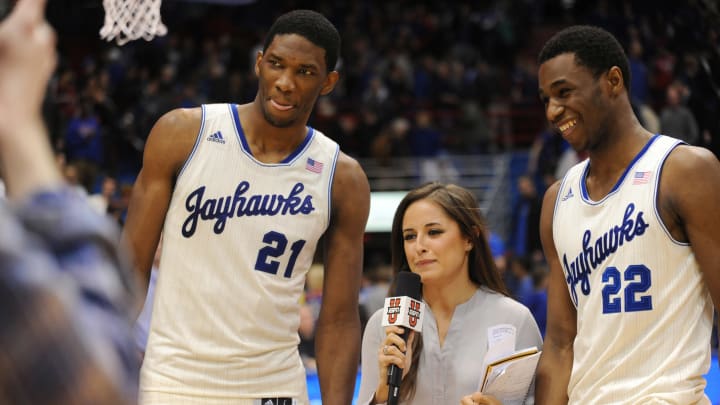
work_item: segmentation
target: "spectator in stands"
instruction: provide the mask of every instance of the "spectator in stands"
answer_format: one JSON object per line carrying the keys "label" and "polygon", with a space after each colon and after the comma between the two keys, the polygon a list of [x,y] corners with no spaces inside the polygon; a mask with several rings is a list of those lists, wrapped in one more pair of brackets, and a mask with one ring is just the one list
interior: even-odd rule
{"label": "spectator in stands", "polygon": [[700,53],[686,53],[683,59],[682,69],[679,70],[677,79],[687,88],[687,98],[684,103],[690,110],[698,125],[698,130],[700,134],[699,145],[711,149],[717,156],[720,149],[720,122],[717,118],[717,113],[720,109],[720,70],[720,53],[714,56],[710,51]]}
{"label": "spectator in stands", "polygon": [[511,231],[508,245],[514,257],[525,258],[529,260],[538,261],[542,256],[542,249],[540,241],[539,232],[540,215],[542,200],[538,193],[534,180],[530,175],[523,175],[518,178],[517,182],[518,198],[513,208],[513,217]]}
{"label": "spectator in stands", "polygon": [[537,264],[532,273],[534,291],[533,296],[527,306],[533,315],[539,327],[541,334],[544,339],[547,322],[547,308],[548,292],[547,287],[548,271],[547,266],[544,264]]}
{"label": "spectator in stands", "polygon": [[528,258],[512,257],[510,260],[511,273],[516,281],[515,288],[511,292],[515,298],[529,309],[535,319],[542,336],[544,337],[545,333],[547,314],[547,295],[546,276],[547,270],[543,263],[534,262]]}
{"label": "spectator in stands", "polygon": [[80,195],[87,196],[88,192],[86,188],[82,184],[80,178],[80,170],[75,163],[69,162],[71,163],[63,163],[61,167],[63,176],[68,186],[72,188],[76,192]]}
{"label": "spectator in stands", "polygon": [[683,103],[683,93],[685,88],[678,83],[674,83],[667,88],[666,106],[662,110],[660,116],[660,132],[665,135],[671,136],[682,140],[691,145],[697,144],[699,139],[698,127],[695,118],[692,113]]}
{"label": "spectator in stands", "polygon": [[529,304],[533,297],[534,287],[532,275],[533,271],[533,265],[531,261],[528,257],[514,256],[510,258],[510,269],[513,276],[517,282],[514,290],[510,291],[513,296],[520,302],[528,308]]}
{"label": "spectator in stands", "polygon": [[84,100],[80,105],[77,111],[77,115],[70,120],[67,128],[65,140],[66,154],[69,162],[82,161],[97,165],[101,165],[103,158],[103,146],[102,133],[99,119],[95,113],[92,104]]}
{"label": "spectator in stands", "polygon": [[378,263],[363,273],[363,284],[360,295],[360,303],[364,308],[367,314],[372,314],[383,307],[385,299],[388,295],[390,284],[392,280],[392,269],[388,264],[382,263]]}
{"label": "spectator in stands", "polygon": [[[657,134],[660,130],[659,118],[648,102],[649,94],[649,71],[646,63],[643,57],[643,49],[642,42],[636,35],[630,42],[628,56],[631,80],[630,88],[631,94],[631,104],[636,113],[641,124],[650,131]],[[637,30],[632,29],[631,32],[636,33]]]}
{"label": "spectator in stands", "polygon": [[317,365],[315,357],[315,327],[317,319],[313,313],[313,308],[308,304],[304,304],[300,306],[300,320],[298,332],[300,340],[298,348],[301,359],[307,372],[312,373],[317,373]]}
{"label": "spectator in stands", "polygon": [[473,101],[467,101],[461,105],[461,116],[459,122],[458,134],[460,138],[459,143],[459,153],[471,153],[475,154],[482,153],[494,153],[496,149],[491,129],[484,111],[480,103]]}
{"label": "spectator in stands", "polygon": [[408,137],[409,142],[413,156],[428,158],[436,157],[442,148],[442,134],[437,128],[434,122],[433,115],[431,111],[424,109],[417,112],[415,116],[414,123],[411,128]]}
{"label": "spectator in stands", "polygon": [[536,184],[541,186],[540,190],[544,193],[544,190],[557,180],[556,173],[560,158],[569,147],[569,144],[555,131],[547,125],[536,137],[530,149],[527,173],[532,176]]}
{"label": "spectator in stands", "polygon": [[648,68],[643,58],[643,47],[640,39],[636,38],[630,42],[628,56],[631,80],[630,85],[631,97],[631,101],[633,104],[642,105],[647,103],[648,97]]}
{"label": "spectator in stands", "polygon": [[[559,11],[558,5],[533,5],[546,13],[529,19],[526,8],[490,9],[482,2],[449,3],[447,7],[429,6],[423,3],[399,6],[397,1],[384,2],[377,6],[335,7],[327,0],[319,0],[316,7],[343,14],[335,16],[347,34],[343,56],[354,63],[342,66],[346,74],[335,92],[338,111],[349,112],[361,123],[361,110],[366,106],[361,95],[371,87],[372,76],[383,80],[389,94],[382,97],[386,106],[377,112],[380,125],[428,106],[451,118],[439,125],[447,135],[457,135],[463,130],[462,109],[470,102],[478,102],[491,120],[498,119],[496,110],[487,106],[508,101],[518,70],[531,72],[521,54],[536,45],[533,40],[542,37],[546,24],[554,24],[558,15],[579,20],[596,19],[627,35],[629,52],[633,52],[638,41],[644,48],[637,61],[648,68],[647,108],[638,107],[643,123],[652,131],[652,108],[659,112],[664,100],[666,87],[674,74],[681,74],[693,92],[687,106],[694,112],[706,145],[717,148],[719,134],[713,120],[712,86],[706,85],[708,76],[718,83],[716,24],[703,16],[702,2],[694,2],[686,6],[669,2],[658,4],[651,19],[647,18],[646,9],[629,3],[621,7],[595,7],[601,0],[591,0],[588,4],[576,2]],[[191,17],[201,25],[196,24],[179,24],[166,37],[149,43],[131,44],[121,48],[99,45],[78,49],[71,38],[59,45],[65,63],[52,86],[53,132],[61,136],[81,97],[97,100],[111,99],[115,104],[115,113],[101,113],[101,125],[114,127],[104,116],[118,118],[121,134],[104,131],[106,141],[122,149],[115,158],[101,164],[101,172],[116,172],[115,166],[136,175],[145,136],[162,111],[178,106],[183,96],[182,79],[217,75],[218,69],[233,77],[233,100],[253,98],[256,84],[246,58],[262,33],[255,26],[258,15],[267,15],[265,3],[257,2],[242,7],[212,7],[205,5],[177,10],[163,18],[180,20]],[[218,81],[198,81],[197,96],[190,100],[215,100],[225,94],[224,79]],[[68,21],[73,7],[82,7],[74,2],[51,2],[49,13],[60,22]],[[391,81],[399,82],[402,92],[410,80],[413,98],[408,105],[398,104]],[[358,139],[368,139],[367,145],[360,143],[357,156],[370,156],[369,146],[380,130],[370,131],[358,131]],[[522,127],[541,128],[544,122],[540,115],[514,120],[516,133]],[[698,57],[694,76],[680,71],[691,52]],[[226,21],[236,22],[250,32],[226,31]],[[522,88],[534,87],[533,76],[521,74]],[[215,39],[203,35],[209,30],[223,33]],[[698,38],[691,44],[681,45],[684,38]],[[67,31],[79,37],[76,26]],[[643,92],[633,81],[633,91]],[[633,74],[634,80],[641,80],[642,74]],[[103,109],[98,102],[93,101],[98,111]],[[448,147],[457,147],[458,143],[448,143]]]}
{"label": "spectator in stands", "polygon": [[99,213],[104,214],[108,214],[108,209],[112,201],[116,198],[116,194],[118,190],[117,181],[113,176],[105,176],[102,180],[99,192],[93,193],[88,196],[89,204]]}
{"label": "spectator in stands", "polygon": [[362,96],[362,100],[364,105],[377,113],[381,113],[388,108],[389,101],[391,94],[382,77],[377,75],[369,79],[369,83]]}
{"label": "spectator in stands", "polygon": [[[383,154],[376,150],[376,142],[382,144],[386,143],[385,140],[375,141],[383,131],[384,124],[379,114],[371,108],[363,106],[355,114],[357,121],[357,127],[355,130],[355,135],[359,140],[357,150],[358,156],[365,158],[373,156],[373,158]],[[383,148],[377,146],[377,149],[382,150]]]}
{"label": "spectator in stands", "polygon": [[397,117],[381,129],[380,133],[372,140],[371,151],[371,155],[380,165],[389,165],[391,159],[399,157],[408,156],[410,153],[408,139],[408,135],[410,128],[410,124],[408,120],[402,117]]}
{"label": "spectator in stands", "polygon": [[56,63],[54,31],[44,19],[44,0],[19,0],[12,12],[0,25],[0,168],[7,185],[10,204],[0,201],[0,319],[2,326],[0,337],[0,402],[8,404],[127,405],[134,403],[137,395],[138,366],[133,350],[129,313],[134,303],[131,286],[135,285],[117,247],[117,229],[105,218],[91,210],[84,198],[69,190],[54,158],[40,110],[47,83]]}

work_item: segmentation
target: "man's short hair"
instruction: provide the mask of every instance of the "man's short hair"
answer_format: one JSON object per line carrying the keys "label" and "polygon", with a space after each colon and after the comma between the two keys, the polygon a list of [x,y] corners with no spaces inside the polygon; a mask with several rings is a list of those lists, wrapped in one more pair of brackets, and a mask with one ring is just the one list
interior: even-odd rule
{"label": "man's short hair", "polygon": [[602,28],[585,25],[576,25],[564,29],[555,34],[544,46],[539,54],[538,61],[541,64],[559,55],[567,53],[574,54],[576,63],[589,69],[595,78],[615,66],[619,67],[622,73],[625,86],[629,94],[631,79],[628,60],[622,46],[612,34]]}
{"label": "man's short hair", "polygon": [[263,48],[264,53],[277,35],[288,34],[296,34],[301,36],[325,50],[325,60],[328,73],[334,69],[336,65],[340,48],[341,38],[335,26],[326,18],[320,13],[310,10],[294,10],[279,17],[270,28],[265,40]]}

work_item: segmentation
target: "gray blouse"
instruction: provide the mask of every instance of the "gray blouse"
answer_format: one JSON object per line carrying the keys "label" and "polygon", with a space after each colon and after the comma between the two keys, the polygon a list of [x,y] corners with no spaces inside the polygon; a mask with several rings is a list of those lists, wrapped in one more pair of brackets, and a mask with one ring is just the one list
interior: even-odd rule
{"label": "gray blouse", "polygon": [[[413,405],[450,405],[459,404],[462,397],[477,391],[482,373],[482,365],[488,344],[487,340],[488,328],[501,324],[511,324],[517,328],[516,349],[536,346],[540,349],[542,345],[542,339],[536,322],[527,308],[515,300],[481,287],[468,301],[457,306],[454,312],[443,346],[440,347],[437,323],[430,308],[426,306],[422,329],[423,351],[420,357],[415,396],[409,403]],[[382,325],[382,309],[374,313],[369,320],[363,337],[362,350],[361,385],[357,404],[369,404],[378,385],[379,369],[377,354],[385,335]]]}

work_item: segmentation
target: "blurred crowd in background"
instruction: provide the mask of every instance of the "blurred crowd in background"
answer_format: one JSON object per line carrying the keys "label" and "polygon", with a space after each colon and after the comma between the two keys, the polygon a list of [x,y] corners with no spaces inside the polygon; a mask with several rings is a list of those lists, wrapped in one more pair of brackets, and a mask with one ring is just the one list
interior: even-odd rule
{"label": "blurred crowd in background", "polygon": [[[103,8],[96,0],[49,1],[48,17],[58,32],[60,62],[48,92],[45,113],[59,165],[80,192],[88,194],[96,208],[113,216],[122,225],[134,179],[140,168],[145,139],[155,121],[170,109],[217,102],[247,103],[257,92],[253,66],[265,34],[263,30],[280,14],[294,8],[312,8],[325,14],[339,29],[344,42],[338,68],[342,78],[334,92],[320,100],[310,123],[338,142],[345,152],[361,161],[383,164],[397,157],[429,158],[446,155],[525,153],[529,156],[524,175],[512,180],[517,190],[510,236],[492,241],[498,264],[515,296],[532,310],[544,331],[544,264],[537,232],[541,199],[545,188],[580,157],[545,123],[543,107],[537,97],[537,53],[543,42],[561,27],[579,22],[600,26],[616,34],[630,56],[632,103],[641,122],[651,131],[664,133],[720,153],[720,9],[713,0],[691,0],[684,2],[572,0],[428,1],[406,0],[366,1],[237,1],[235,6],[176,0],[164,0],[161,14],[169,33],[150,42],[134,41],[122,47],[99,40],[97,32],[102,24]],[[361,297],[365,317],[382,306],[391,274],[385,257],[366,257],[366,284]],[[301,333],[304,351],[312,367],[312,330],[322,286],[315,269],[310,272]]]}

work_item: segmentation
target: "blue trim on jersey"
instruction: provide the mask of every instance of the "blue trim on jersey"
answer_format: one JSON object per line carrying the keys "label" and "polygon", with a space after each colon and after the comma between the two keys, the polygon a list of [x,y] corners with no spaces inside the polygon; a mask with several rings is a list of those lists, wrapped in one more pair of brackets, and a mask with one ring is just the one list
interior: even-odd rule
{"label": "blue trim on jersey", "polygon": [[291,164],[302,154],[306,151],[310,144],[315,132],[313,128],[308,126],[308,130],[305,137],[303,141],[294,152],[281,161],[280,164]]}
{"label": "blue trim on jersey", "polygon": [[558,189],[558,191],[555,200],[555,205],[554,205],[552,226],[554,227],[555,220],[557,211],[562,197],[565,193],[565,186],[567,181],[568,175],[568,173],[566,173],[563,178]]}
{"label": "blue trim on jersey", "polygon": [[[555,200],[555,204],[553,212],[553,217],[551,227],[551,237],[554,244],[554,236],[555,222],[557,215],[557,213],[562,196],[565,194],[565,187],[568,177],[568,173],[566,173],[562,180]],[[578,305],[570,296],[569,286],[565,291],[569,292],[567,297],[577,310]],[[556,245],[555,250],[558,257],[558,261],[560,262],[560,254]],[[561,264],[561,270],[566,278],[567,276],[564,267]]]}
{"label": "blue trim on jersey", "polygon": [[635,164],[647,151],[659,136],[658,134],[654,134],[651,138],[641,150],[626,167],[623,173],[608,194],[598,201],[592,201],[587,191],[586,184],[586,180],[590,166],[589,161],[580,178],[580,185],[582,200],[591,205],[598,205],[604,201],[616,192],[624,181],[627,175],[631,170]]}
{"label": "blue trim on jersey", "polygon": [[246,139],[242,125],[239,118],[238,108],[238,104],[229,104],[232,113],[236,134],[240,142],[242,152],[248,156],[252,161],[261,166],[266,167],[281,167],[290,165],[307,150],[314,136],[315,130],[311,127],[309,127],[305,137],[300,145],[288,156],[278,163],[269,164],[258,161],[253,155]]}
{"label": "blue trim on jersey", "polygon": [[249,146],[247,143],[242,126],[240,122],[238,110],[239,105],[235,104],[228,104],[228,106],[231,111],[235,128],[236,135],[240,143],[242,151],[248,155],[252,157]]}
{"label": "blue trim on jersey", "polygon": [[334,176],[339,155],[340,150],[339,145],[336,144],[336,148],[334,156],[332,162],[331,170],[329,178],[328,187],[328,199],[327,197],[328,205],[328,227],[331,219],[332,209],[332,196],[333,184]]}
{"label": "blue trim on jersey", "polygon": [[670,147],[662,158],[658,166],[658,172],[655,180],[653,198],[653,206],[656,218],[661,227],[670,240],[672,242],[677,245],[685,247],[690,246],[690,242],[682,242],[675,239],[669,231],[663,221],[657,204],[660,181],[661,176],[666,160],[669,155],[677,146],[686,144],[684,141],[676,140],[675,144]]}
{"label": "blue trim on jersey", "polygon": [[201,136],[204,130],[206,113],[206,105],[202,103],[201,108],[201,125],[198,133],[196,137],[195,143],[191,152],[187,158],[178,174],[177,179],[181,177],[185,170],[188,166],[191,160],[194,156],[197,150],[202,139]]}

